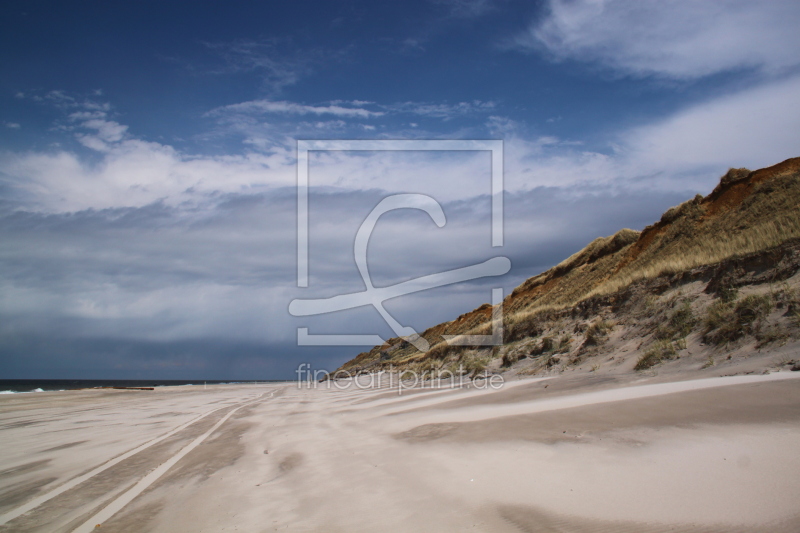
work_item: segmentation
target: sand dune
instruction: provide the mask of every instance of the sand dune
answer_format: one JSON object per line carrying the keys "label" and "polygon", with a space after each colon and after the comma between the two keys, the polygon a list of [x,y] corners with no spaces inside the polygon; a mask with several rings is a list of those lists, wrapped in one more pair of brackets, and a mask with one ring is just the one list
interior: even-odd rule
{"label": "sand dune", "polygon": [[767,374],[663,383],[656,378],[602,379],[589,374],[510,382],[498,390],[476,388],[393,390],[384,386],[361,390],[348,383],[300,388],[296,384],[161,388],[154,391],[79,391],[0,397],[0,445],[3,449],[0,482],[0,531],[398,531],[717,532],[800,531],[800,379],[800,372]]}

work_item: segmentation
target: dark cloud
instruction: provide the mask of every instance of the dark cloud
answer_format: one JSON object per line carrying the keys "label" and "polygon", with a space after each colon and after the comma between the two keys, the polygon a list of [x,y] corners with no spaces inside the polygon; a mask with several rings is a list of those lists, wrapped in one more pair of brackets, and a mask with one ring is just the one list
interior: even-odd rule
{"label": "dark cloud", "polygon": [[201,339],[156,343],[113,338],[95,339],[79,339],[54,336],[37,336],[0,333],[0,363],[4,379],[24,379],[34,377],[40,379],[138,379],[233,380],[297,379],[296,370],[301,363],[308,363],[314,369],[334,369],[354,351],[351,347],[318,348],[314,347],[300,347],[290,344],[266,344],[221,341],[217,339]]}
{"label": "dark cloud", "polygon": [[[154,204],[139,208],[90,210],[67,214],[8,212],[0,218],[0,287],[0,339],[4,369],[18,377],[71,373],[77,376],[207,377],[237,378],[256,372],[262,377],[287,376],[291,367],[310,358],[320,366],[335,366],[364,348],[308,348],[295,346],[296,327],[308,327],[311,333],[350,333],[395,336],[371,306],[304,319],[290,316],[286,307],[293,298],[318,298],[364,289],[353,259],[353,239],[362,219],[385,195],[378,190],[349,192],[331,190],[311,193],[311,276],[309,289],[296,288],[296,208],[293,189],[252,195],[229,194],[216,198],[214,207],[201,210]],[[439,229],[422,210],[392,211],[381,219],[370,241],[369,259],[373,282],[381,286],[480,262],[500,254],[512,259],[513,271],[501,278],[488,278],[397,298],[385,305],[402,324],[424,329],[489,301],[492,287],[501,286],[508,292],[525,279],[563,260],[597,236],[611,234],[623,227],[641,228],[687,195],[643,192],[616,194],[606,190],[575,196],[553,187],[506,195],[505,247],[493,250],[490,245],[488,197],[443,204],[448,223]]]}

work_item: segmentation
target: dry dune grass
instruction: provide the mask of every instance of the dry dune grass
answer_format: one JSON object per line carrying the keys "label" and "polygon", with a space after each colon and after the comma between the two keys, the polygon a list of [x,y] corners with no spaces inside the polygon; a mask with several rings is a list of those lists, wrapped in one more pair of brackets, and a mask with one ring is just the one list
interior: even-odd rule
{"label": "dry dune grass", "polygon": [[728,231],[722,230],[718,233],[708,232],[701,238],[696,238],[689,241],[674,242],[671,250],[662,256],[650,256],[646,260],[635,263],[588,292],[585,297],[612,293],[636,281],[685,271],[701,266],[713,264],[732,257],[747,255],[775,247],[791,239],[800,237],[800,217],[795,213],[738,231]]}
{"label": "dry dune grass", "polygon": [[[595,297],[613,294],[639,281],[677,273],[771,249],[800,236],[800,158],[794,158],[761,170],[731,169],[722,177],[718,186],[706,198],[700,195],[665,212],[659,221],[640,232],[624,229],[611,236],[599,238],[551,269],[528,280],[512,292],[503,302],[506,342],[540,335],[538,324],[545,322],[555,314]],[[466,350],[446,344],[442,335],[485,335],[491,332],[492,307],[486,304],[449,322],[432,327],[422,334],[433,347],[425,354],[400,339],[391,339],[388,344],[363,353],[343,366],[343,370],[366,370],[383,365],[403,366],[418,365],[427,359],[458,359]]]}

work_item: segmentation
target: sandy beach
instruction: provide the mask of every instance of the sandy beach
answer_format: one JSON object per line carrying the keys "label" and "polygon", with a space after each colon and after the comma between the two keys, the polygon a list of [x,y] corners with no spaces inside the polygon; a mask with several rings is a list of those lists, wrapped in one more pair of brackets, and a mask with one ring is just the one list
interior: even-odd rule
{"label": "sandy beach", "polygon": [[610,377],[587,374],[509,381],[498,389],[473,387],[399,390],[383,386],[359,387],[348,381],[300,387],[296,384],[160,387],[153,391],[93,390],[6,395],[0,399],[0,531],[189,531],[365,531],[752,532],[794,532],[800,529],[800,372],[775,372],[770,374],[671,381],[655,376]]}

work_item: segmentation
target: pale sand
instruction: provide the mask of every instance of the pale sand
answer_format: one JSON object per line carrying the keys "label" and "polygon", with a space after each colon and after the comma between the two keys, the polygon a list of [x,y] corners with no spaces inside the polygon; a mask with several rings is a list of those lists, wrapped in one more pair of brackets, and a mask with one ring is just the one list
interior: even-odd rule
{"label": "pale sand", "polygon": [[0,531],[326,531],[669,532],[800,532],[800,373],[780,373],[664,383],[657,378],[604,377],[588,374],[509,382],[500,390],[459,389],[398,391],[326,388],[299,389],[296,384],[161,388],[154,391],[81,391],[0,396]]}

